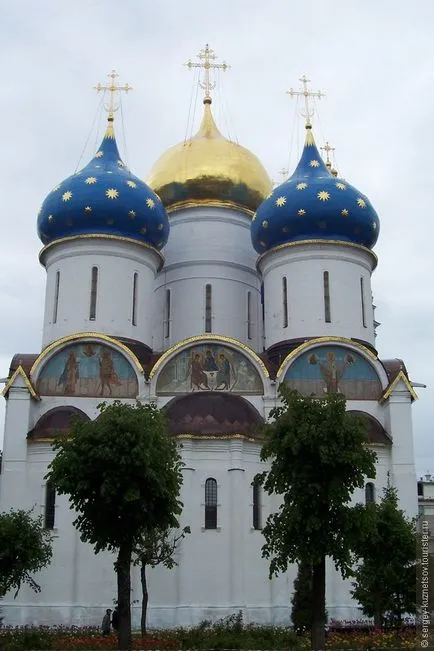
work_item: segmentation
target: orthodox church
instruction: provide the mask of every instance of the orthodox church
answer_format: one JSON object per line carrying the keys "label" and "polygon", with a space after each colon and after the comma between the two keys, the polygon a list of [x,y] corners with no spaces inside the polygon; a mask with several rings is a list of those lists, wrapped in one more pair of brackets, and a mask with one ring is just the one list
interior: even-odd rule
{"label": "orthodox church", "polygon": [[[308,80],[302,78],[301,98],[306,102],[305,142],[298,165],[290,177],[275,189],[257,156],[222,135],[213,116],[209,77],[215,55],[207,46],[196,65],[205,68],[202,122],[197,134],[164,152],[144,183],[123,162],[116,143],[114,92],[123,89],[110,74],[108,124],[100,146],[86,167],[55,186],[44,200],[36,222],[42,244],[39,259],[47,274],[41,351],[13,356],[3,394],[7,403],[0,489],[0,510],[33,507],[53,534],[53,563],[36,577],[42,588],[40,595],[23,586],[16,600],[11,593],[2,601],[2,611],[8,624],[98,624],[117,593],[111,553],[94,554],[92,547],[79,541],[67,496],[58,496],[43,478],[53,457],[52,440],[59,431],[67,431],[72,418],[96,419],[100,400],[153,401],[165,409],[170,435],[182,444],[183,471],[181,527],[189,525],[192,530],[176,551],[177,565],[172,571],[159,567],[149,571],[149,625],[156,627],[186,626],[242,611],[245,621],[288,625],[295,568],[269,581],[268,562],[261,558],[262,526],[279,502],[251,483],[262,469],[260,427],[278,401],[278,386],[283,382],[305,394],[320,397],[331,391],[345,394],[348,409],[364,415],[371,445],[377,454],[377,473],[354,497],[355,503],[378,499],[389,475],[408,514],[417,514],[417,503],[412,434],[411,403],[416,397],[404,363],[399,359],[382,360],[375,346],[375,318],[370,279],[378,261],[373,249],[379,234],[379,218],[368,197],[338,175],[317,148],[310,118]],[[330,563],[327,569],[327,609],[330,618],[347,619],[360,615],[349,589]],[[141,599],[139,572],[133,567],[133,602]],[[133,604],[133,621],[138,626],[140,603]]]}

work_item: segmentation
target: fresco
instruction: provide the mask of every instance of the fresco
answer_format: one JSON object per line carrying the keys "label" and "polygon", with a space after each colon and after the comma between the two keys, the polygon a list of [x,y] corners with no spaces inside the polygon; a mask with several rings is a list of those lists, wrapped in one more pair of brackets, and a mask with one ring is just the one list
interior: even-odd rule
{"label": "fresco", "polygon": [[290,387],[296,389],[302,394],[320,397],[327,393],[342,393],[347,399],[368,400],[374,400],[379,398],[382,392],[381,384],[375,370],[367,360],[358,353],[339,346],[321,346],[304,353],[291,364],[286,373],[284,379]]}
{"label": "fresco", "polygon": [[213,344],[197,345],[182,351],[167,363],[160,373],[157,381],[156,394],[161,395],[172,395],[195,391],[226,391],[243,394],[263,394],[262,382],[258,372],[251,362],[239,352],[223,345]]}
{"label": "fresco", "polygon": [[63,349],[52,357],[44,367],[38,379],[37,390],[42,395],[60,395],[94,397],[135,398],[138,393],[138,384],[135,372],[125,357],[115,350],[105,345],[97,343],[75,343]]}

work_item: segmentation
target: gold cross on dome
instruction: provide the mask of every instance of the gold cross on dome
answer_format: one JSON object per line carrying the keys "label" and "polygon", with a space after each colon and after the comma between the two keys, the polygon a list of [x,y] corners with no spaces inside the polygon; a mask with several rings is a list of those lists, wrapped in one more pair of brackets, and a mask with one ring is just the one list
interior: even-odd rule
{"label": "gold cross on dome", "polygon": [[109,100],[107,104],[105,104],[105,109],[107,110],[109,118],[113,118],[114,112],[118,110],[120,104],[115,104],[115,93],[123,91],[127,93],[134,89],[128,84],[120,85],[116,84],[116,78],[119,76],[114,69],[107,75],[111,81],[106,85],[99,83],[93,88],[98,92],[102,91],[110,93]]}
{"label": "gold cross on dome", "polygon": [[282,182],[285,182],[288,176],[289,170],[286,168],[283,167],[277,171],[282,178]]}
{"label": "gold cross on dome", "polygon": [[321,150],[326,152],[326,163],[327,167],[331,167],[330,153],[335,151],[335,148],[330,145],[328,141],[326,141],[325,145],[322,147],[320,147]]}
{"label": "gold cross on dome", "polygon": [[190,59],[184,64],[188,69],[199,68],[204,68],[204,80],[199,82],[200,87],[205,90],[204,100],[211,101],[210,91],[215,88],[215,82],[211,82],[210,77],[210,70],[220,69],[225,71],[231,67],[226,62],[220,63],[215,63],[214,61],[217,57],[213,49],[211,49],[207,43],[204,48],[198,53],[197,57],[199,58],[199,62],[194,62]]}
{"label": "gold cross on dome", "polygon": [[320,99],[326,95],[319,90],[317,91],[309,91],[307,85],[311,80],[306,77],[304,74],[299,80],[302,84],[303,87],[302,90],[296,91],[292,88],[288,91],[285,92],[292,97],[304,97],[304,111],[302,111],[302,115],[306,120],[306,126],[309,127],[311,126],[311,118],[314,114],[314,109],[309,106],[309,98],[316,98]]}

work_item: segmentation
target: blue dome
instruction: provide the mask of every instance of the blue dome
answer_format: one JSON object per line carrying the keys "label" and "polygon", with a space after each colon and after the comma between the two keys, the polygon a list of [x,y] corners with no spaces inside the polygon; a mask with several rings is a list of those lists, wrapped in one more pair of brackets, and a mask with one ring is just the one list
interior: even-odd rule
{"label": "blue dome", "polygon": [[354,243],[371,249],[375,245],[379,232],[379,218],[368,198],[347,182],[332,175],[325,164],[317,148],[311,130],[311,126],[307,126],[306,140],[300,161],[293,175],[285,182],[276,188],[260,205],[253,219],[251,227],[252,244],[258,253],[262,253],[279,245],[302,240],[335,240]]}
{"label": "blue dome", "polygon": [[169,221],[165,210],[158,196],[142,181],[131,173],[125,166],[120,158],[116,142],[111,117],[100,148],[87,166],[55,187],[45,199],[39,212],[37,224],[38,234],[44,245],[59,239],[84,234],[105,234],[126,237],[148,244],[160,250],[167,241],[169,232]]}

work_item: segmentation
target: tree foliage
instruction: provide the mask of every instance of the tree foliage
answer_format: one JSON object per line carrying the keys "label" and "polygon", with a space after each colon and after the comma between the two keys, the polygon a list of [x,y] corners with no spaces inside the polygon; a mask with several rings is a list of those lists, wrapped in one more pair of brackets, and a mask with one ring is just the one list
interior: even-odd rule
{"label": "tree foliage", "polygon": [[291,600],[292,608],[291,616],[293,629],[299,635],[311,630],[312,623],[313,597],[312,593],[313,589],[312,580],[312,564],[308,561],[301,561],[298,565],[298,571],[296,579],[294,581],[294,592]]}
{"label": "tree foliage", "polygon": [[363,486],[366,476],[375,477],[375,454],[366,446],[366,429],[363,421],[347,411],[344,396],[329,394],[322,400],[303,396],[283,385],[279,389],[282,405],[272,410],[270,415],[275,420],[264,427],[266,439],[261,454],[262,460],[271,462],[270,470],[261,474],[260,481],[267,492],[283,496],[278,510],[270,515],[263,530],[266,541],[262,549],[264,557],[270,559],[270,576],[285,571],[291,562],[311,563],[313,568],[313,609],[312,642],[313,648],[324,648],[325,602],[325,557],[330,556],[343,576],[348,576],[352,566],[352,552],[367,524],[366,511],[361,505],[353,507],[350,504],[354,490]]}
{"label": "tree foliage", "polygon": [[116,401],[111,405],[100,404],[100,416],[94,421],[74,421],[68,438],[59,439],[55,444],[56,456],[49,468],[47,478],[60,493],[67,494],[77,514],[74,524],[80,532],[81,540],[93,544],[96,553],[105,550],[117,552],[115,567],[118,581],[119,633],[119,648],[131,649],[130,570],[133,548],[143,531],[178,526],[178,518],[182,505],[179,499],[181,480],[181,461],[175,443],[167,436],[164,415],[152,404],[127,405]]}
{"label": "tree foliage", "polygon": [[373,617],[376,625],[381,626],[386,619],[394,623],[400,624],[405,613],[416,613],[416,578],[417,556],[417,535],[415,523],[407,518],[399,507],[396,488],[389,486],[384,489],[383,499],[377,504],[371,504],[368,508],[372,514],[372,525],[362,540],[358,554],[362,562],[355,572],[353,596],[361,605],[364,614]]}
{"label": "tree foliage", "polygon": [[44,529],[42,523],[42,518],[34,518],[31,511],[19,510],[13,510],[9,512],[0,514],[0,599],[10,590],[15,590],[15,598],[22,584],[27,584],[36,592],[40,592],[40,587],[31,575],[39,571],[48,565],[52,557],[51,538],[50,532]]}

